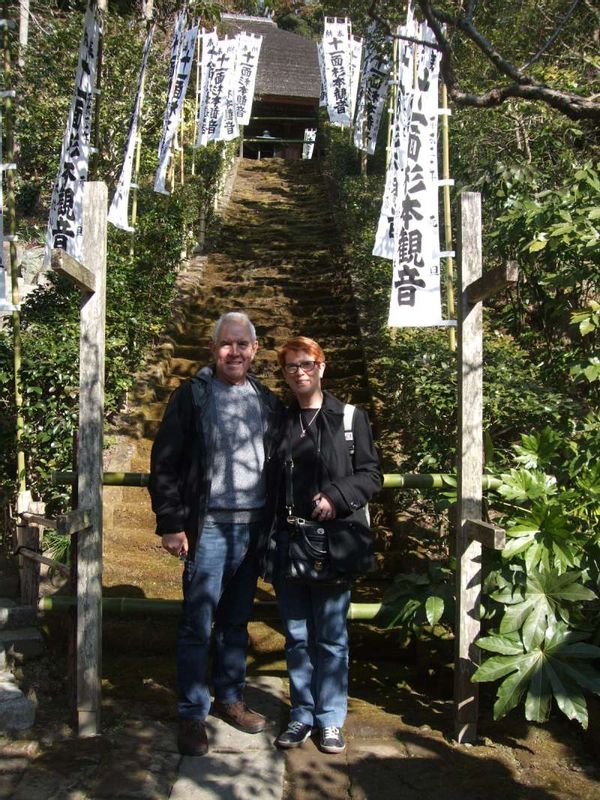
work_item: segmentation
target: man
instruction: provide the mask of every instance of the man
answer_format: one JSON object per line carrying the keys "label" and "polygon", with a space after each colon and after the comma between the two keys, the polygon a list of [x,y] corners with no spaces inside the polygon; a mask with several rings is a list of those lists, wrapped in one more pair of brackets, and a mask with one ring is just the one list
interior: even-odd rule
{"label": "man", "polygon": [[245,314],[230,311],[216,322],[211,349],[215,364],[201,369],[195,377],[183,383],[172,395],[151,451],[150,495],[164,549],[185,561],[183,576],[183,611],[177,635],[178,745],[181,755],[201,756],[209,749],[204,721],[211,708],[208,681],[209,646],[214,622],[215,647],[212,674],[215,699],[211,711],[244,732],[259,733],[265,726],[265,718],[248,708],[243,700],[249,623],[259,570],[259,557],[275,512],[274,479],[270,474],[271,457],[278,443],[284,407],[271,392],[247,372],[259,348],[254,327]]}

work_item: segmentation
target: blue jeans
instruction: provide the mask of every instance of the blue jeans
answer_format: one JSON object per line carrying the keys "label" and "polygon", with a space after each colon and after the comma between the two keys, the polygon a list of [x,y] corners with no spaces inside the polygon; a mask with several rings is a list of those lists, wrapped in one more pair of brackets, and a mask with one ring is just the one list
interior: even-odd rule
{"label": "blue jeans", "polygon": [[213,624],[215,645],[212,669],[212,679],[215,697],[219,702],[232,703],[242,699],[245,683],[248,638],[247,625],[252,612],[259,567],[256,555],[256,543],[261,523],[242,524],[238,523],[206,523],[197,545],[194,560],[186,560],[183,577],[183,611],[178,630],[177,649],[178,714],[182,717],[204,719],[208,714],[211,702],[208,681],[209,654]]}
{"label": "blue jeans", "polygon": [[291,720],[322,728],[333,725],[341,728],[345,721],[347,710],[348,680],[348,637],[346,620],[350,602],[351,590],[345,587],[295,583],[286,579],[284,573],[288,540],[287,533],[278,533],[278,563],[274,582],[285,632],[285,651],[290,682]]}

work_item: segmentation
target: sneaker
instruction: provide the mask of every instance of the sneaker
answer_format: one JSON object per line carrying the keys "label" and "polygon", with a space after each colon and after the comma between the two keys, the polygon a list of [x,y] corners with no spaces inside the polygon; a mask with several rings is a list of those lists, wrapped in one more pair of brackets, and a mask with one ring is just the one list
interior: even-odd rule
{"label": "sneaker", "polygon": [[223,703],[215,700],[212,707],[212,713],[237,729],[246,733],[258,733],[264,730],[266,723],[265,717],[250,709],[242,700],[232,703]]}
{"label": "sneaker", "polygon": [[275,741],[276,746],[287,749],[297,747],[303,744],[309,737],[312,730],[312,726],[301,723],[297,721],[293,721],[288,724],[288,728],[278,736]]}
{"label": "sneaker", "polygon": [[191,718],[179,718],[177,742],[179,753],[185,756],[202,756],[206,754],[208,750],[208,740],[204,721],[199,719]]}
{"label": "sneaker", "polygon": [[343,735],[340,729],[335,726],[327,726],[320,729],[319,736],[319,747],[321,751],[333,754],[343,752],[346,746]]}

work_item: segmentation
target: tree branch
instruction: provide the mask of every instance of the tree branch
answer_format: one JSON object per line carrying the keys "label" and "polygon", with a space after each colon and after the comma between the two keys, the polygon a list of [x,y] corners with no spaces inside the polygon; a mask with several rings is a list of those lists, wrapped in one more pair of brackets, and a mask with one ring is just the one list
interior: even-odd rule
{"label": "tree branch", "polygon": [[534,64],[548,48],[552,46],[558,37],[561,35],[576,9],[579,4],[580,0],[574,0],[574,1],[562,20],[551,35],[534,56],[527,61],[520,69],[524,71]]}
{"label": "tree branch", "polygon": [[[475,27],[466,16],[451,17],[435,8],[430,0],[417,0],[419,6],[434,34],[442,52],[441,73],[451,98],[459,105],[487,108],[497,107],[510,97],[543,102],[559,111],[572,119],[600,119],[600,103],[594,98],[588,98],[569,92],[551,88],[526,75],[514,65],[507,61]],[[482,94],[467,93],[461,90],[455,73],[453,48],[445,35],[444,29],[440,23],[459,30],[480,49],[484,56],[504,75],[511,79],[513,83],[505,86],[494,88]]]}

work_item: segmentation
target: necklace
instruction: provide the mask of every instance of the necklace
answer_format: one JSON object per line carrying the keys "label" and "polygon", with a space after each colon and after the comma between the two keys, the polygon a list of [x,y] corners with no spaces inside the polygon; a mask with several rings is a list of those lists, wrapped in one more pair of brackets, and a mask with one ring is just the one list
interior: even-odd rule
{"label": "necklace", "polygon": [[308,430],[315,420],[319,413],[321,409],[320,406],[314,414],[308,423],[304,426],[302,418],[302,413],[300,410],[299,416],[299,420],[301,431],[300,438],[304,438],[307,434]]}

